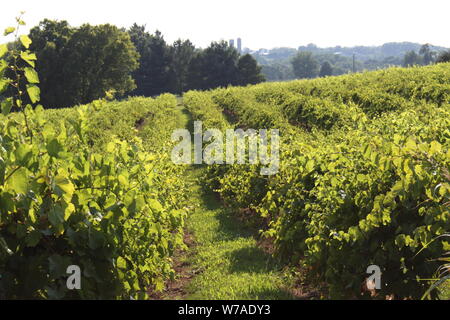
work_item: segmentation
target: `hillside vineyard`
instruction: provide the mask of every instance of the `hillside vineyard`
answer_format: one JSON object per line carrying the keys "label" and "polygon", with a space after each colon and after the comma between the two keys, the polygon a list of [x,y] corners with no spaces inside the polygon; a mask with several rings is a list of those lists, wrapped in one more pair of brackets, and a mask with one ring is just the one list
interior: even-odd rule
{"label": "hillside vineyard", "polygon": [[[194,165],[177,165],[171,161],[172,132],[185,126],[181,120],[184,115],[202,123],[204,129],[276,129],[280,135],[279,171],[272,175],[261,175],[262,164],[203,165],[198,184],[220,195],[221,206],[241,215],[242,221],[259,227],[261,236],[274,245],[273,254],[284,265],[304,270],[309,280],[326,284],[327,298],[354,298],[369,297],[360,289],[370,265],[380,266],[383,284],[374,299],[392,295],[396,298],[420,298],[429,287],[429,283],[440,264],[437,259],[450,249],[449,239],[441,236],[450,230],[450,64],[441,64],[427,67],[401,68],[335,77],[188,92],[181,97],[165,94],[155,98],[129,98],[122,101],[98,101],[68,109],[44,110],[39,104],[39,78],[33,67],[36,57],[26,49],[9,53],[20,62],[12,81],[4,79],[5,62],[0,60],[0,91],[21,81],[26,83],[26,92],[18,92],[15,100],[2,101],[0,123],[0,298],[144,299],[164,291],[168,282],[178,279],[174,267],[175,253],[187,249],[184,239],[186,223],[199,206],[189,192],[194,186],[185,179]],[[70,290],[66,285],[67,267],[77,265],[83,273],[80,290]],[[30,45],[29,37],[20,37],[25,49]],[[9,50],[3,45],[0,58]],[[11,112],[13,104],[19,112]]]}

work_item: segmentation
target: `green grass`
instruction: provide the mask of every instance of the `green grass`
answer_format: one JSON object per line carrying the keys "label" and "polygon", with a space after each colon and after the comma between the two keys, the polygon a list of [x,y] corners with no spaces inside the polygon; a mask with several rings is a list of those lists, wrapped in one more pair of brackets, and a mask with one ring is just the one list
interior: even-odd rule
{"label": "green grass", "polygon": [[198,205],[188,221],[188,227],[197,243],[196,252],[193,256],[192,263],[200,274],[195,277],[188,287],[189,299],[289,299],[293,298],[286,288],[286,281],[281,270],[274,261],[271,256],[258,247],[252,232],[243,227],[226,209],[222,207],[213,194],[204,193],[196,179],[201,172],[201,168],[193,168],[189,174],[194,183],[191,198]]}
{"label": "green grass", "polygon": [[[188,257],[196,275],[187,287],[188,299],[211,299],[215,300],[228,299],[242,299],[246,300],[261,299],[294,299],[287,288],[288,282],[284,276],[280,266],[276,264],[273,258],[259,247],[252,231],[242,225],[227,208],[223,207],[214,194],[203,190],[199,179],[202,173],[202,166],[191,166],[187,171],[187,178],[191,184],[190,193],[190,201],[195,208],[189,217],[187,223],[188,230],[192,235],[196,244],[193,254]],[[192,128],[192,120],[188,112],[181,105],[181,100],[179,109],[185,128]]]}

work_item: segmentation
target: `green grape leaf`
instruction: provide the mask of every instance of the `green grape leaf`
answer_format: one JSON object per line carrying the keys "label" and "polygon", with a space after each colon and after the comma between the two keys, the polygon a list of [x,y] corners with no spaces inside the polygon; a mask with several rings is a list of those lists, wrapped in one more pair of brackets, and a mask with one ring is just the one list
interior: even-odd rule
{"label": "green grape leaf", "polygon": [[18,194],[26,194],[28,190],[28,172],[26,168],[20,168],[12,174],[8,181],[8,186],[10,189]]}
{"label": "green grape leaf", "polygon": [[26,166],[31,158],[32,156],[32,146],[25,144],[21,144],[15,151],[14,153],[16,160],[17,165],[22,166]]}
{"label": "green grape leaf", "polygon": [[12,33],[17,29],[13,27],[9,27],[5,29],[4,32],[4,36],[6,36]]}
{"label": "green grape leaf", "polygon": [[27,50],[32,42],[32,40],[26,35],[21,35],[20,38],[20,40],[23,46],[24,46]]}
{"label": "green grape leaf", "polygon": [[39,78],[37,73],[33,68],[27,67],[24,69],[24,73],[26,78],[29,83],[34,84],[39,83]]}
{"label": "green grape leaf", "polygon": [[71,215],[75,212],[75,206],[71,203],[69,203],[65,209],[64,214],[64,221],[67,221]]}
{"label": "green grape leaf", "polygon": [[0,103],[1,109],[2,114],[6,116],[7,115],[9,114],[13,105],[13,102],[12,98],[7,98]]}
{"label": "green grape leaf", "polygon": [[153,211],[160,212],[164,209],[163,208],[159,201],[155,199],[150,199],[148,203],[150,207]]}
{"label": "green grape leaf", "polygon": [[55,193],[60,196],[62,196],[67,202],[71,202],[72,196],[75,191],[75,187],[65,175],[59,174],[55,179]]}
{"label": "green grape leaf", "polygon": [[115,149],[115,143],[113,142],[109,142],[106,147],[106,151],[109,153],[112,153]]}
{"label": "green grape leaf", "polygon": [[27,91],[32,103],[35,103],[39,101],[40,99],[40,88],[35,85],[27,85]]}
{"label": "green grape leaf", "polygon": [[7,79],[0,79],[0,93],[6,90],[7,86],[8,86],[9,82]]}
{"label": "green grape leaf", "polygon": [[129,182],[127,178],[128,177],[126,177],[123,175],[119,175],[118,178],[119,183],[124,187],[125,187],[125,188],[129,186]]}
{"label": "green grape leaf", "polygon": [[49,211],[48,216],[49,220],[51,224],[55,227],[56,227],[64,222],[65,213],[61,205],[56,205]]}
{"label": "green grape leaf", "polygon": [[2,58],[8,51],[8,49],[7,44],[0,44],[0,58]]}
{"label": "green grape leaf", "polygon": [[42,233],[36,230],[32,230],[27,236],[26,235],[25,242],[28,247],[35,247],[39,242],[42,237]]}
{"label": "green grape leaf", "polygon": [[4,60],[0,60],[0,76],[2,73],[8,66],[7,62]]}
{"label": "green grape leaf", "polygon": [[117,259],[117,263],[116,263],[118,268],[121,269],[125,269],[127,268],[127,264],[125,259],[121,257],[118,257]]}
{"label": "green grape leaf", "polygon": [[35,62],[33,61],[37,60],[36,54],[25,51],[22,51],[20,54],[21,58],[26,62],[32,67],[34,68],[35,66]]}
{"label": "green grape leaf", "polygon": [[357,177],[357,181],[363,183],[367,181],[367,180],[366,176],[362,174],[358,174]]}
{"label": "green grape leaf", "polygon": [[34,223],[38,220],[37,219],[36,214],[34,208],[33,209],[32,205],[28,211],[28,216],[33,224]]}
{"label": "green grape leaf", "polygon": [[439,142],[435,141],[432,141],[430,145],[430,149],[429,151],[430,155],[435,155],[433,154],[440,153],[442,150],[442,146]]}
{"label": "green grape leaf", "polygon": [[52,157],[58,157],[59,152],[63,151],[63,148],[61,144],[56,139],[52,139],[46,146],[48,154]]}

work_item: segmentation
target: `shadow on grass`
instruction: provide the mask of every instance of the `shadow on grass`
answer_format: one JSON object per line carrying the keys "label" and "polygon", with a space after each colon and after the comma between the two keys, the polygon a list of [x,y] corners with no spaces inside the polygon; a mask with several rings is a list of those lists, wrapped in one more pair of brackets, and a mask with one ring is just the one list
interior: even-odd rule
{"label": "shadow on grass", "polygon": [[263,273],[279,271],[279,267],[274,259],[260,248],[256,247],[248,247],[233,251],[230,255],[230,261],[231,263],[230,272],[235,273]]}
{"label": "shadow on grass", "polygon": [[191,113],[184,107],[181,110],[182,114],[187,118],[187,121],[185,129],[186,129],[190,132],[193,133],[194,129],[194,120]]}
{"label": "shadow on grass", "polygon": [[228,241],[239,240],[239,239],[252,237],[255,235],[253,230],[247,227],[235,217],[234,217],[230,211],[231,209],[224,208],[218,199],[218,196],[214,193],[210,191],[204,191],[203,197],[205,206],[209,210],[213,210],[218,211],[215,217],[219,224],[218,230],[221,230],[216,236],[216,240],[220,241],[223,240]]}
{"label": "shadow on grass", "polygon": [[[227,209],[222,207],[216,196],[213,192],[203,192],[202,196],[205,207],[209,210],[217,210],[216,218],[219,223],[218,231],[215,237],[214,241],[237,241],[254,237],[256,231],[246,226],[230,213]],[[233,273],[260,273],[275,272],[280,270],[280,266],[274,258],[256,245],[256,242],[254,246],[248,246],[231,251],[228,255],[231,263],[230,272]]]}

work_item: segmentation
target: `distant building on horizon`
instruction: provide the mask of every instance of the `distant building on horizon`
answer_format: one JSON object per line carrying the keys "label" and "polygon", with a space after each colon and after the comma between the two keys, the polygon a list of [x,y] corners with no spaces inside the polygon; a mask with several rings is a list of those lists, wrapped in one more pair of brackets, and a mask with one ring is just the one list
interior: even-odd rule
{"label": "distant building on horizon", "polygon": [[[242,52],[242,40],[241,38],[237,38],[237,48],[236,48],[239,54],[243,53]],[[235,41],[234,39],[230,39],[229,42],[229,46],[235,48]]]}

